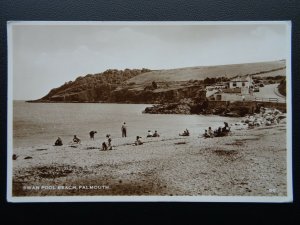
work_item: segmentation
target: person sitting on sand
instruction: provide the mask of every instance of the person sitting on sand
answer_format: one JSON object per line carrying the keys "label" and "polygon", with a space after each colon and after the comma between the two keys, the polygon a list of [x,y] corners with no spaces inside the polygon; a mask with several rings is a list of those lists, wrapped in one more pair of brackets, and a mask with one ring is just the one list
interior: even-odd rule
{"label": "person sitting on sand", "polygon": [[58,138],[55,142],[55,146],[62,146],[63,145],[62,141],[60,137],[58,137]]}
{"label": "person sitting on sand", "polygon": [[153,137],[153,132],[152,134],[151,130],[148,130],[147,139],[149,137]]}
{"label": "person sitting on sand", "polygon": [[108,150],[107,146],[105,142],[103,142],[102,145],[102,151],[104,151]]}
{"label": "person sitting on sand", "polygon": [[224,122],[224,127],[222,128],[222,132],[229,132],[230,130],[230,128],[227,122]]}
{"label": "person sitting on sand", "polygon": [[140,139],[142,138],[138,136],[137,135],[136,140],[134,144],[135,145],[142,145],[143,143]]}
{"label": "person sitting on sand", "polygon": [[180,136],[189,136],[190,134],[187,128],[186,130],[183,130],[185,131],[181,134],[178,135]]}
{"label": "person sitting on sand", "polygon": [[81,141],[76,135],[74,135],[73,142],[79,144]]}
{"label": "person sitting on sand", "polygon": [[90,138],[90,139],[94,140],[94,135],[98,132],[96,131],[91,131],[89,132]]}
{"label": "person sitting on sand", "polygon": [[206,129],[205,132],[203,135],[204,138],[209,138],[210,137]]}
{"label": "person sitting on sand", "polygon": [[161,136],[157,133],[156,129],[154,133],[152,136],[153,137],[159,137]]}
{"label": "person sitting on sand", "polygon": [[12,159],[15,160],[16,160],[18,157],[20,157],[15,154],[13,154]]}
{"label": "person sitting on sand", "polygon": [[214,131],[214,135],[215,137],[219,137],[222,136],[222,127],[219,127],[218,129]]}

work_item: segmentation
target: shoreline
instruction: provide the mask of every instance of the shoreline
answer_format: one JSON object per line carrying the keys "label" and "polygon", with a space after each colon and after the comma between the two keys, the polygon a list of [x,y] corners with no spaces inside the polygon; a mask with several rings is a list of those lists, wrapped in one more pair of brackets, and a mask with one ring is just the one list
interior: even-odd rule
{"label": "shoreline", "polygon": [[[167,138],[166,137],[145,139],[144,145],[132,146],[133,140],[119,138],[113,140],[113,150],[105,151],[100,151],[101,140],[87,141],[79,145],[72,145],[56,146],[46,145],[27,148],[14,148],[14,153],[19,155],[19,159],[13,161],[13,196],[55,196],[98,195],[155,195],[168,196],[172,195],[203,196],[287,196],[286,124],[240,130],[234,129],[229,136],[203,139],[195,136]],[[77,186],[77,189],[41,189],[42,186]],[[78,189],[80,186],[97,186],[105,188],[99,189]],[[37,190],[24,190],[24,186],[41,187]],[[27,156],[33,157],[28,159],[23,159]]]}

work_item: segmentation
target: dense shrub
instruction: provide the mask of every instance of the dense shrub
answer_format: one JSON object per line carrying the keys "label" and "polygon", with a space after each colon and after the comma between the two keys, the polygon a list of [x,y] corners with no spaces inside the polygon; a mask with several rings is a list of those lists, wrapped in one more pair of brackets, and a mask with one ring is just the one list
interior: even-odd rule
{"label": "dense shrub", "polygon": [[281,81],[278,87],[278,89],[279,93],[285,96],[286,96],[286,80],[285,79]]}

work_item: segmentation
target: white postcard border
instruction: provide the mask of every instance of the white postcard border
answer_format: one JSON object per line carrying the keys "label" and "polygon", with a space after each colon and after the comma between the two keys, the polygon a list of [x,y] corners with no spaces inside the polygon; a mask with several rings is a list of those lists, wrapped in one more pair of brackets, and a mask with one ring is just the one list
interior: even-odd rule
{"label": "white postcard border", "polygon": [[[7,21],[7,28],[8,60],[8,75],[7,122],[7,201],[15,203],[44,202],[249,202],[272,203],[287,203],[293,201],[292,158],[292,99],[291,90],[292,86],[291,59],[291,52],[292,48],[291,43],[291,21],[204,21],[148,21],[75,21]],[[272,25],[286,25],[287,33],[287,37],[286,44],[289,48],[289,53],[286,61],[287,101],[287,135],[286,133],[287,141],[287,196],[278,197],[276,196],[194,196],[60,196],[16,197],[12,196],[12,179],[13,175],[12,166],[13,142],[13,65],[12,61],[13,57],[13,40],[12,27],[20,25],[38,25],[45,26],[54,25],[58,26],[71,25],[95,25],[104,26],[133,25],[137,26],[154,25],[160,26],[169,25]]]}

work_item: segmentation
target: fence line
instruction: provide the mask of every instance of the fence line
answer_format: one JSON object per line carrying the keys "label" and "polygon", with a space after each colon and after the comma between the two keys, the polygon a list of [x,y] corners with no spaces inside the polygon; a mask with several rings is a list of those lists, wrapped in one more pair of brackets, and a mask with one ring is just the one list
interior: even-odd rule
{"label": "fence line", "polygon": [[263,98],[255,97],[255,101],[260,102],[272,102],[281,103],[279,102],[285,103],[286,101],[287,100],[281,101],[280,102],[278,98]]}

